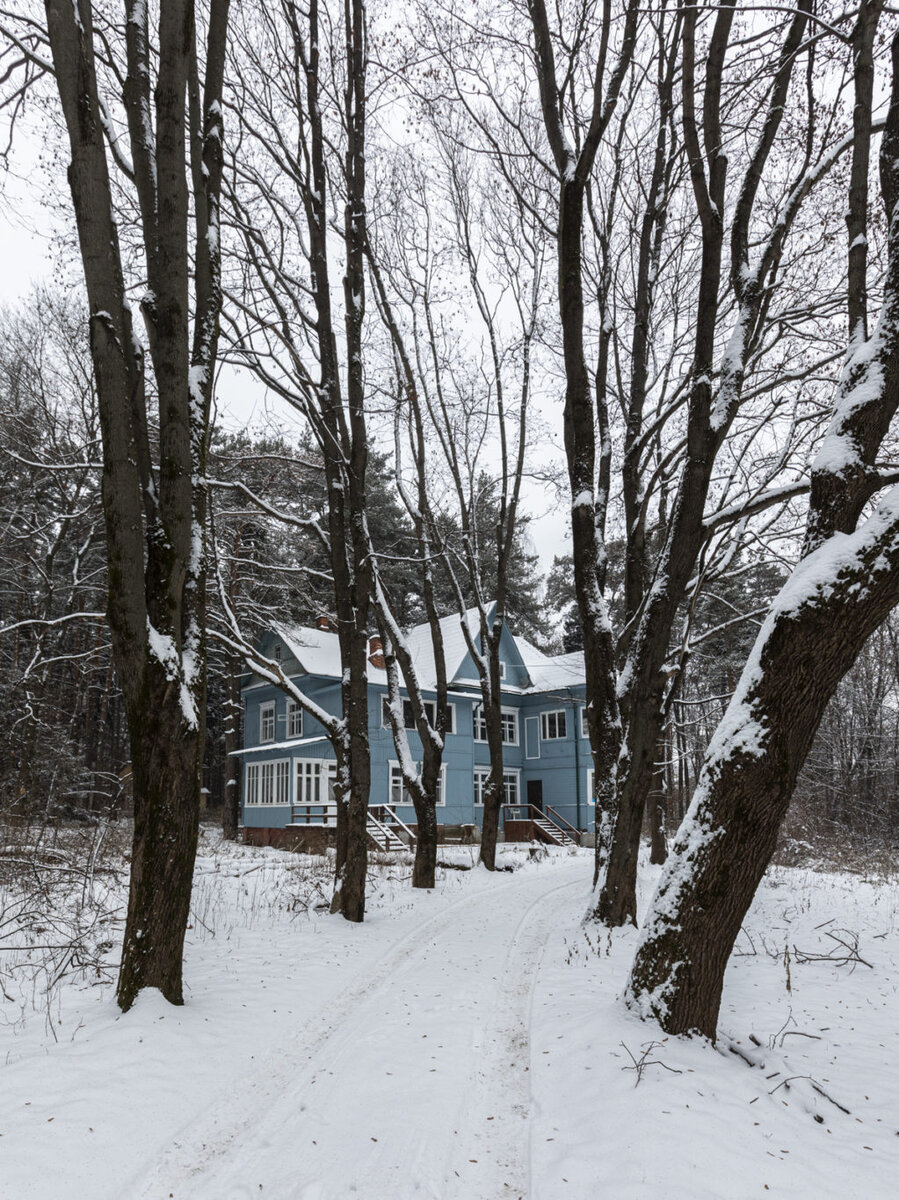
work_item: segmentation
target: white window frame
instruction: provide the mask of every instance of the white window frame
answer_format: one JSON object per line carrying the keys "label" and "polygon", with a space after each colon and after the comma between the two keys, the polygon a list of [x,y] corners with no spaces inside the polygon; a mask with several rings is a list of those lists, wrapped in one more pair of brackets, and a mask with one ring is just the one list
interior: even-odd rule
{"label": "white window frame", "polygon": [[[437,704],[436,700],[424,699],[423,703],[428,721],[432,728],[436,728],[436,720]],[[391,728],[389,713],[389,697],[385,694],[381,695],[381,727],[387,729]],[[416,731],[416,725],[413,716],[407,719],[406,712],[406,706],[412,704],[410,699],[400,697],[404,708],[404,728],[408,731]],[[447,704],[449,722],[447,732],[455,732],[455,704]]]}
{"label": "white window frame", "polygon": [[[259,739],[260,743],[275,742],[276,716],[276,702],[272,700],[261,703],[259,710]],[[266,737],[266,727],[270,720],[271,733]]]}
{"label": "white window frame", "polygon": [[[515,746],[520,745],[519,732],[519,720],[518,709],[502,706],[501,711],[502,718],[512,718],[512,732],[514,736],[510,739],[506,738],[505,719],[503,731],[503,744]],[[483,704],[475,704],[473,708],[473,740],[484,744],[487,740],[486,727],[486,721],[483,714]]]}
{"label": "white window frame", "polygon": [[[392,808],[407,807],[414,807],[412,798],[405,786],[400,765],[397,760],[389,760],[388,767],[388,803]],[[446,807],[446,763],[441,763],[437,789],[436,807]],[[400,800],[394,800],[394,785],[398,780],[400,791]],[[420,764],[416,765],[420,770]]]}
{"label": "white window frame", "polygon": [[[521,803],[520,796],[520,769],[509,769],[503,771],[503,804],[517,805]],[[483,796],[490,773],[490,766],[481,766],[473,767],[473,790],[475,807],[483,807]],[[509,800],[509,780],[514,780],[514,786],[516,799]]]}
{"label": "white window frame", "polygon": [[[541,741],[550,741],[567,740],[567,714],[565,708],[555,710],[548,710],[541,712]],[[560,716],[565,731],[559,734],[559,720]]]}
{"label": "white window frame", "polygon": [[482,766],[475,766],[473,770],[473,781],[474,803],[475,807],[483,807],[483,802],[484,792],[490,773],[490,768]]}
{"label": "white window frame", "polygon": [[594,781],[595,769],[591,767],[586,770],[587,782],[587,802],[588,806],[595,806]]}
{"label": "white window frame", "polygon": [[500,660],[498,666],[499,664],[499,678],[503,680],[506,678],[506,664],[504,660]]}
{"label": "white window frame", "polygon": [[291,775],[289,758],[248,762],[245,769],[245,779],[244,804],[250,807],[289,807],[291,800]]}
{"label": "white window frame", "polygon": [[325,806],[333,802],[331,791],[336,771],[336,764],[335,760],[319,759],[293,758],[294,806]]}
{"label": "white window frame", "polygon": [[487,741],[486,720],[483,713],[483,704],[474,704],[472,708],[473,724],[473,741],[484,743]]}
{"label": "white window frame", "polygon": [[505,738],[505,727],[503,731],[503,744],[519,746],[519,723],[518,710],[514,708],[509,708],[503,707],[500,714],[504,718],[511,716],[513,719],[512,731],[514,736],[510,739]]}
{"label": "white window frame", "polygon": [[[510,769],[503,772],[503,804],[516,805],[521,804],[520,770],[516,769]],[[510,799],[509,794],[509,781],[514,780],[514,785],[515,799]]]}
{"label": "white window frame", "polygon": [[580,708],[580,736],[585,739],[589,739],[589,732],[587,716],[587,706],[583,704]]}
{"label": "white window frame", "polygon": [[300,704],[296,701],[292,699],[288,699],[286,713],[286,736],[289,738],[299,738],[303,736],[303,710]]}

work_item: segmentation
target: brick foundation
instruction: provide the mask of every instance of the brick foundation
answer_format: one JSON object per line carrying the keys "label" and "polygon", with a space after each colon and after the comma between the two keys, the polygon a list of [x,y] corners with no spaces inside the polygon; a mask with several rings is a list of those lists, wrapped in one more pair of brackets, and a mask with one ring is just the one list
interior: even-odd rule
{"label": "brick foundation", "polygon": [[330,848],[334,847],[336,839],[336,829],[322,826],[282,828],[250,827],[243,828],[243,839],[246,845],[267,846],[299,853],[322,855]]}

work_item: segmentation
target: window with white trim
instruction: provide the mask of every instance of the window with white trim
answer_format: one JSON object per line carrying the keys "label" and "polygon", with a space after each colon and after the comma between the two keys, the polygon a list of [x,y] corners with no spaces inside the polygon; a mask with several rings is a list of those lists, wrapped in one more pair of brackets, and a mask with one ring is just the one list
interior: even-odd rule
{"label": "window with white trim", "polygon": [[259,735],[260,742],[270,742],[275,740],[275,701],[270,701],[260,705],[259,716],[260,716]]}
{"label": "window with white trim", "polygon": [[[398,762],[390,761],[390,775],[389,802],[391,806],[396,807],[413,806],[413,798],[405,786],[401,768]],[[442,764],[437,782],[436,807],[445,806],[445,790],[446,764]],[[416,765],[420,770],[420,764]]]}
{"label": "window with white trim", "polygon": [[[475,767],[473,779],[474,803],[476,807],[483,807],[485,794],[490,773],[490,767]],[[510,771],[503,774],[503,781],[504,803],[511,805],[519,804],[519,771]]]}
{"label": "window with white trim", "polygon": [[484,796],[490,772],[488,767],[475,767],[473,779],[474,793],[474,802],[475,806],[482,807],[484,803]]}
{"label": "window with white trim", "polygon": [[565,739],[567,735],[566,711],[562,710],[541,712],[541,739],[545,741]]}
{"label": "window with white trim", "polygon": [[587,713],[587,709],[585,705],[580,708],[580,732],[582,738],[589,738],[589,731]]}
{"label": "window with white trim", "polygon": [[333,787],[336,765],[333,761],[317,759],[295,759],[295,792],[294,805],[325,805],[333,802]]}
{"label": "window with white trim", "polygon": [[502,734],[502,741],[507,744],[517,745],[519,740],[518,733],[518,715],[517,710],[511,709],[503,709],[501,712]]}
{"label": "window with white trim", "polygon": [[587,777],[587,801],[588,805],[595,806],[595,800],[594,781],[595,773],[594,768],[588,768],[586,773]]}
{"label": "window with white trim", "polygon": [[248,763],[246,767],[245,780],[245,804],[249,806],[274,805],[287,806],[290,802],[290,759]]}
{"label": "window with white trim", "polygon": [[[404,728],[408,730],[416,730],[416,725],[412,701],[406,698],[403,702]],[[436,728],[436,700],[424,700],[423,705],[426,718],[432,728]],[[391,728],[388,696],[382,696],[381,705],[381,724],[383,728]],[[455,733],[455,704],[447,704],[447,733]]]}
{"label": "window with white trim", "polygon": [[[519,741],[518,730],[518,710],[510,708],[501,708],[502,740],[504,744],[518,745]],[[475,741],[487,742],[487,720],[482,705],[476,705],[473,710],[473,735]]]}
{"label": "window with white trim", "polygon": [[506,664],[504,660],[500,660],[499,665],[499,675],[500,679],[506,679]]}
{"label": "window with white trim", "polygon": [[475,705],[473,708],[473,736],[475,741],[483,742],[487,742],[487,724],[482,705]]}
{"label": "window with white trim", "polygon": [[287,738],[298,738],[302,736],[303,726],[303,708],[295,701],[288,698],[287,705]]}
{"label": "window with white trim", "polygon": [[517,805],[519,802],[519,774],[516,770],[511,772],[505,772],[503,776],[504,803],[510,805]]}

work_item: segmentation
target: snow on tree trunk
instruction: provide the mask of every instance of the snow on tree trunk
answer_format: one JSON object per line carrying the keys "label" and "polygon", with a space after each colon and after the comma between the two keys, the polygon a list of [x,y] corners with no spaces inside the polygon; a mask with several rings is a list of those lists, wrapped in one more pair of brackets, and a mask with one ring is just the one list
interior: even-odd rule
{"label": "snow on tree trunk", "polygon": [[744,917],[773,852],[780,823],[822,715],[837,686],[869,637],[899,599],[899,490],[893,490],[859,532],[836,535],[800,564],[776,601],[762,629],[727,712],[711,742],[691,806],[680,829],[644,927],[626,991],[627,1004],[671,1033],[698,1032],[714,1040],[725,968]]}

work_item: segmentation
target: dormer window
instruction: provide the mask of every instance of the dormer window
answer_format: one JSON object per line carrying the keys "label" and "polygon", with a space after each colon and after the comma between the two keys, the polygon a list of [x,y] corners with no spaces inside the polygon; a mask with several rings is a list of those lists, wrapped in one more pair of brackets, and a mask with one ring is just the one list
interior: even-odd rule
{"label": "dormer window", "polygon": [[280,663],[282,660],[282,645],[280,642],[276,642],[274,648],[274,658],[276,662]]}

